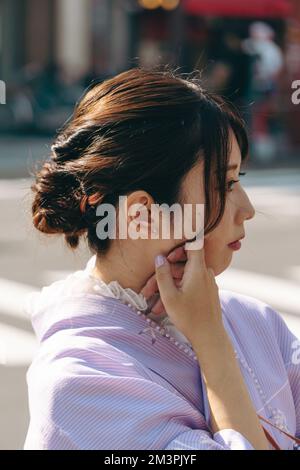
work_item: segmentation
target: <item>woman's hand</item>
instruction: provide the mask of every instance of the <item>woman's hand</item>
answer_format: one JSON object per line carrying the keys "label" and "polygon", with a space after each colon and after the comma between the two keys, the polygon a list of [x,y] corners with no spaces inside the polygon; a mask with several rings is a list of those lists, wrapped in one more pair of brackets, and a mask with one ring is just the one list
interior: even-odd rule
{"label": "woman's hand", "polygon": [[193,250],[187,250],[187,261],[184,267],[184,273],[181,281],[175,282],[173,278],[171,266],[168,261],[164,256],[160,256],[156,257],[156,279],[161,299],[166,311],[174,325],[181,331],[192,344],[198,344],[202,340],[208,340],[216,336],[224,331],[221,308],[218,290],[213,270],[211,268],[207,268],[205,263],[204,248]]}
{"label": "woman's hand", "polygon": [[[186,250],[182,248],[173,251],[167,258],[159,257],[155,273],[149,280],[143,289],[144,295],[150,297],[159,289],[161,299],[159,308],[165,309],[173,323],[186,337],[190,342],[197,356],[206,387],[208,400],[211,412],[211,425],[213,433],[226,429],[234,429],[244,435],[256,450],[269,450],[269,446],[253,405],[236,359],[231,341],[225,330],[222,320],[222,313],[218,290],[213,270],[205,265],[204,247],[200,250]],[[176,266],[179,262],[183,265]]]}
{"label": "woman's hand", "polygon": [[[183,245],[171,251],[167,257],[167,258],[170,263],[170,267],[174,282],[177,287],[180,286],[181,281],[184,273],[185,264],[187,260],[187,255]],[[159,296],[157,300],[157,294],[159,294],[158,283],[157,285],[156,274],[155,272],[148,280],[141,292],[149,302],[151,304],[151,299],[156,299],[150,311],[158,315],[167,312]]]}

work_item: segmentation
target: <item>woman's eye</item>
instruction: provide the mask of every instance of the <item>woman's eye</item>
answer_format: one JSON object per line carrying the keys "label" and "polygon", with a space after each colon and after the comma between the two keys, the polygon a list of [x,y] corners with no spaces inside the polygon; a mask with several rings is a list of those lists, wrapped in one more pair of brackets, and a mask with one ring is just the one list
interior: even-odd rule
{"label": "woman's eye", "polygon": [[[238,182],[241,180],[230,180],[228,183],[228,190],[229,192],[233,191],[232,186],[235,185],[233,184]],[[246,173],[245,172],[241,173],[240,171],[239,176],[244,176]]]}
{"label": "woman's eye", "polygon": [[233,191],[232,187],[234,183],[236,183],[240,181],[238,180],[230,180],[228,183],[228,190],[229,192]]}

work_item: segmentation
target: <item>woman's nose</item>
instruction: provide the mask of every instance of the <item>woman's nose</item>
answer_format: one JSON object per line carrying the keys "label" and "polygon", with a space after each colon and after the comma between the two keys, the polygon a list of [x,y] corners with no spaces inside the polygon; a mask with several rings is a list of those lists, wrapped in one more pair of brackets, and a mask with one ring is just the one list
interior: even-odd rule
{"label": "woman's nose", "polygon": [[240,223],[241,223],[245,220],[251,220],[255,215],[255,209],[250,200],[246,192],[244,190],[244,198],[241,205],[240,205],[238,213],[238,217],[241,218]]}
{"label": "woman's nose", "polygon": [[245,219],[248,220],[252,220],[250,219],[254,218],[255,214],[255,210],[253,206],[249,200],[249,207],[250,205],[248,212],[249,214],[247,218]]}

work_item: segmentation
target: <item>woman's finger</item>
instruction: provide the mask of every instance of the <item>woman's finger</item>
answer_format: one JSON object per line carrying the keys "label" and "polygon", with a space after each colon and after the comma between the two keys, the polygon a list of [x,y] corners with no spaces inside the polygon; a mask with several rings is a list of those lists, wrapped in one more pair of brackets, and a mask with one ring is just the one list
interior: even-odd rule
{"label": "woman's finger", "polygon": [[159,255],[155,257],[155,264],[156,278],[158,285],[161,300],[164,304],[176,302],[177,294],[178,292],[173,280],[169,262],[164,255]]}
{"label": "woman's finger", "polygon": [[164,312],[165,312],[165,308],[160,298],[154,305],[151,310],[151,312],[158,315]]}
{"label": "woman's finger", "polygon": [[[156,314],[166,313],[166,311],[165,307],[162,302],[160,298],[160,296],[157,301],[155,303],[151,309],[151,313],[152,312]],[[181,280],[174,280],[176,287],[180,287],[181,285]]]}
{"label": "woman's finger", "polygon": [[[187,260],[187,255],[185,250],[183,246],[181,246],[171,251],[167,257],[168,261],[170,261],[170,265],[172,272],[173,277],[177,278],[182,277],[184,269],[184,264]],[[147,297],[151,296],[158,289],[157,284],[154,280],[156,275],[155,272],[149,279],[141,291],[141,293]],[[180,263],[178,267],[175,264]],[[176,266],[174,269],[173,270],[173,266]]]}
{"label": "woman's finger", "polygon": [[185,265],[187,263],[178,263],[174,264],[170,264],[170,267],[173,279],[182,279],[184,273]]}
{"label": "woman's finger", "polygon": [[187,260],[187,254],[185,250],[184,246],[179,246],[181,247],[176,248],[170,252],[168,256],[167,257],[168,261],[172,262],[170,263],[178,262],[182,262]]}
{"label": "woman's finger", "polygon": [[158,291],[158,287],[155,274],[153,274],[148,280],[147,282],[141,291],[141,292],[145,297],[147,299],[149,298]]}
{"label": "woman's finger", "polygon": [[[156,274],[153,274],[148,280],[147,282],[141,291],[141,293],[145,296],[146,300],[158,291],[158,287],[156,278]],[[182,279],[184,273],[185,263],[181,262],[179,263],[171,263],[170,266],[172,276],[174,280],[178,279]]]}

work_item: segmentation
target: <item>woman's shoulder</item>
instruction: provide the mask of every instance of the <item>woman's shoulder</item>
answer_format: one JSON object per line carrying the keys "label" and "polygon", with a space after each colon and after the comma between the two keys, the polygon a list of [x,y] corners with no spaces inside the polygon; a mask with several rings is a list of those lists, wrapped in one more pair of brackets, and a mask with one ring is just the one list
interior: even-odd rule
{"label": "woman's shoulder", "polygon": [[89,306],[93,300],[96,300],[99,307],[104,303],[103,297],[96,292],[94,279],[90,276],[90,271],[88,267],[92,259],[88,263],[86,269],[72,271],[62,279],[53,282],[29,293],[24,299],[23,308],[24,315],[29,319],[37,339],[41,343],[58,331],[67,330],[73,327],[73,319],[78,317],[87,318],[84,312],[89,311]]}
{"label": "woman's shoulder", "polygon": [[231,327],[235,333],[243,342],[249,346],[265,349],[270,354],[272,349],[274,354],[279,353],[282,357],[285,364],[291,363],[291,356],[300,348],[300,341],[290,329],[281,314],[271,305],[255,297],[235,292],[230,290],[220,289],[219,294],[223,312]]}
{"label": "woman's shoulder", "polygon": [[292,335],[280,312],[277,311],[274,306],[256,297],[225,289],[219,289],[219,295],[222,309],[226,317],[234,323],[236,324],[240,323],[246,327],[250,327],[264,331],[269,335],[273,335],[278,339],[280,339],[282,335],[288,332]]}
{"label": "woman's shoulder", "polygon": [[26,377],[30,392],[35,395],[37,400],[43,400],[65,390],[69,390],[70,386],[75,386],[80,388],[83,380],[85,384],[91,383],[100,385],[103,382],[107,382],[109,378],[112,385],[121,382],[123,377],[133,381],[135,380],[148,379],[147,371],[141,363],[120,348],[116,348],[98,338],[89,337],[86,335],[82,336],[70,335],[67,330],[54,335],[41,345],[27,370]]}
{"label": "woman's shoulder", "polygon": [[219,289],[219,295],[222,308],[227,316],[236,317],[234,316],[241,317],[245,321],[254,321],[271,324],[276,320],[281,318],[280,314],[268,303],[258,298],[227,289]]}

